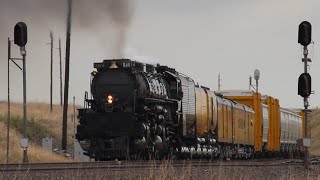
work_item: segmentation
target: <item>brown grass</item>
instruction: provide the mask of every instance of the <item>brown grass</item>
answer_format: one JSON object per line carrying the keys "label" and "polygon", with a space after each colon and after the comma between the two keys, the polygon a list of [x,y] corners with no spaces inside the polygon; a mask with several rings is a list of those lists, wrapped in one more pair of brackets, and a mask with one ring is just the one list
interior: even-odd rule
{"label": "brown grass", "polygon": [[310,125],[309,123],[311,130],[311,145],[310,152],[313,156],[314,155],[320,156],[320,109],[315,109],[311,111]]}
{"label": "brown grass", "polygon": [[[69,161],[64,158],[63,157],[53,153],[47,152],[37,145],[30,143],[29,145],[28,152],[29,162],[64,162]],[[22,161],[22,149],[20,145],[21,136],[16,130],[12,129],[10,131],[10,140],[9,163],[21,163]],[[4,123],[0,122],[0,153],[0,163],[6,163],[6,146],[7,148],[6,139],[6,126]]]}
{"label": "brown grass", "polygon": [[309,171],[305,170],[302,166],[290,166],[273,167],[269,166],[263,167],[237,167],[215,166],[206,166],[208,167],[193,165],[187,162],[184,167],[173,167],[171,163],[165,162],[159,167],[153,166],[147,169],[141,169],[137,168],[131,169],[121,169],[117,170],[101,169],[98,167],[95,169],[85,170],[81,169],[56,171],[50,172],[13,172],[10,174],[0,171],[0,179],[77,179],[89,179],[93,180],[104,179],[138,179],[142,180],[153,179],[157,180],[170,179],[174,180],[205,179],[233,180],[244,179],[311,179],[320,180],[319,166],[315,166]]}
{"label": "brown grass", "polygon": [[[52,114],[50,111],[50,105],[45,103],[28,103],[27,110],[27,115],[29,120],[32,119],[40,123],[50,130],[51,136],[56,139],[53,140],[60,143],[61,138],[62,124],[62,108],[58,105],[54,105]],[[34,143],[30,143],[28,148],[29,162],[60,162],[69,161],[62,157],[54,153],[50,153],[42,149],[39,145],[35,145]],[[10,128],[10,152],[9,163],[20,163],[22,160],[22,150],[20,144],[21,134],[14,129]],[[6,163],[6,133],[7,129],[5,124],[2,122],[0,122],[0,146],[4,148],[0,148],[0,163]],[[73,128],[73,123],[71,120],[71,116],[73,113],[73,107],[69,105],[68,122],[68,142],[71,143],[72,142]],[[23,117],[23,107],[21,103],[11,103],[11,115],[19,116]],[[6,117],[7,113],[7,102],[2,101],[0,104],[0,114]],[[30,138],[30,142],[34,139]]]}
{"label": "brown grass", "polygon": [[[27,113],[28,119],[32,119],[32,118],[46,127],[51,130],[50,131],[52,136],[60,141],[62,134],[62,124],[63,108],[59,105],[53,105],[53,112],[50,112],[50,105],[45,103],[41,103],[31,102],[33,103],[28,103],[27,108]],[[68,142],[72,142],[72,137],[74,129],[73,127],[73,123],[71,119],[71,117],[73,113],[73,107],[70,105],[68,108],[68,121],[67,119],[68,127]],[[11,103],[11,114],[18,115],[22,117],[23,115],[23,108],[22,103]],[[5,115],[7,114],[7,102],[0,102],[0,114]]]}

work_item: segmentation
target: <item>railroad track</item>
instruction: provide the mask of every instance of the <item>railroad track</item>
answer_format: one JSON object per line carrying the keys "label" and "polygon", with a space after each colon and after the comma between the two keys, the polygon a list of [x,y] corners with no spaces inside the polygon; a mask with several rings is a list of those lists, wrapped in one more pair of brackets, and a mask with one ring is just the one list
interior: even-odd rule
{"label": "railroad track", "polygon": [[313,157],[309,159],[311,164],[320,164],[320,157]]}
{"label": "railroad track", "polygon": [[[92,170],[97,169],[102,170],[115,171],[133,169],[145,169],[166,168],[170,167],[171,168],[198,167],[208,167],[206,168],[215,167],[248,167],[271,166],[303,166],[303,161],[299,159],[284,159],[258,160],[254,159],[252,160],[237,160],[225,161],[211,160],[213,161],[205,160],[185,160],[163,161],[118,161],[96,162],[80,162],[58,163],[40,163],[18,164],[0,164],[0,172],[26,172],[49,171],[55,171],[78,170]],[[320,164],[320,158],[319,157],[315,158],[311,158],[310,161],[313,164]]]}

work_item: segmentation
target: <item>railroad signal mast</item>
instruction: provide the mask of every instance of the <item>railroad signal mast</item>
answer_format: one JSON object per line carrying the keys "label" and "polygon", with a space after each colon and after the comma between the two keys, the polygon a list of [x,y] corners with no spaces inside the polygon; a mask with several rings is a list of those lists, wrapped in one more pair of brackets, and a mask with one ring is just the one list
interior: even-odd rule
{"label": "railroad signal mast", "polygon": [[[27,26],[24,22],[20,22],[16,24],[14,28],[14,43],[20,47],[20,51],[22,56],[23,66],[22,70],[23,72],[23,107],[24,127],[24,136],[22,140],[21,138],[21,146],[23,149],[23,163],[28,163],[27,149],[28,147],[27,128],[27,111],[26,92],[26,53],[25,46],[27,43]],[[9,51],[11,51],[10,48]]]}
{"label": "railroad signal mast", "polygon": [[299,26],[298,39],[298,43],[300,43],[303,47],[303,52],[304,58],[303,56],[302,61],[304,64],[304,73],[303,73],[299,76],[298,83],[298,95],[302,96],[304,100],[304,131],[303,146],[305,147],[304,162],[306,168],[308,169],[310,164],[309,159],[309,152],[308,148],[310,147],[310,137],[308,129],[308,114],[310,111],[308,108],[309,104],[308,99],[311,93],[311,77],[309,73],[307,68],[308,66],[308,62],[311,62],[311,59],[307,57],[308,55],[308,51],[307,47],[311,42],[311,31],[312,27],[310,23],[307,21],[303,21]]}

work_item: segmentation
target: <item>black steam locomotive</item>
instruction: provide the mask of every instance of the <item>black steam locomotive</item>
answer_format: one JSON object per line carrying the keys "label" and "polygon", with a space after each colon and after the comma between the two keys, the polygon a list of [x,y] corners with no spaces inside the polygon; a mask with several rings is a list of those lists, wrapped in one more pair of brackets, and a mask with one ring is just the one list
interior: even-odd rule
{"label": "black steam locomotive", "polygon": [[92,99],[86,98],[86,107],[79,110],[79,120],[80,124],[77,128],[77,134],[76,136],[87,155],[98,160],[103,160],[117,158],[125,158],[134,157],[134,155],[147,156],[163,155],[168,154],[178,141],[178,134],[181,130],[179,124],[180,115],[178,101],[180,101],[183,95],[181,87],[181,82],[175,70],[164,66],[155,66],[124,59],[120,60],[105,60],[101,63],[95,63],[93,67],[98,70],[91,73],[93,77],[91,87]]}

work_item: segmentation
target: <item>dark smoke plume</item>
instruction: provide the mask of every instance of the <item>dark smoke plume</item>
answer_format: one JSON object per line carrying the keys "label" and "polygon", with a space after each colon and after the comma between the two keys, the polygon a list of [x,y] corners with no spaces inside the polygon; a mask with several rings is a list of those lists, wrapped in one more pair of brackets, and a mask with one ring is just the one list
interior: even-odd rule
{"label": "dark smoke plume", "polygon": [[[92,34],[92,36],[101,40],[103,46],[105,46],[106,51],[113,54],[105,54],[113,57],[122,56],[122,52],[125,47],[126,38],[128,27],[130,24],[134,12],[133,3],[135,1],[129,0],[75,0],[72,5],[73,5],[73,30],[80,31],[84,30]],[[2,27],[9,27],[13,26],[12,22],[25,21],[31,28],[31,26],[35,29],[48,30],[54,27],[61,27],[66,26],[65,19],[68,11],[67,6],[67,0],[0,0],[0,22]],[[6,37],[8,36],[7,31],[4,33],[0,32],[1,36]]]}
{"label": "dark smoke plume", "polygon": [[127,33],[127,29],[131,21],[132,13],[132,6],[129,1],[130,0],[112,0],[114,1],[109,1],[107,7],[107,13],[111,16],[112,20],[116,23],[118,30],[118,32],[116,36],[117,40],[115,46],[115,55],[118,56],[122,57],[125,46],[126,37]]}
{"label": "dark smoke plume", "polygon": [[[66,22],[68,9],[67,0],[0,0],[0,82],[6,85],[7,80],[6,76],[7,58],[7,38],[13,39],[13,29],[16,23],[21,21],[27,23],[28,29],[27,60],[28,78],[32,78],[32,81],[49,86],[49,78],[38,74],[45,74],[50,70],[49,61],[50,57],[48,44],[48,34],[51,29],[54,32],[55,36],[65,40],[66,28]],[[77,63],[73,68],[80,64],[86,64],[83,68],[91,67],[90,60],[98,61],[98,58],[110,58],[122,57],[122,53],[126,42],[126,36],[128,28],[131,22],[131,18],[133,14],[133,4],[136,0],[73,0],[72,19],[72,23],[71,62]],[[21,101],[20,85],[21,83],[20,70],[11,64],[12,82],[12,95],[17,101]],[[28,92],[33,93],[35,98],[46,99],[47,93],[39,90],[38,86],[30,86],[30,82]],[[12,55],[16,57],[20,57],[20,52],[18,46],[12,44]],[[6,90],[5,86],[1,86],[0,91],[3,95]],[[71,70],[71,83],[78,84],[72,80],[72,68]],[[87,49],[89,53],[82,52]],[[93,44],[99,41],[103,43]],[[85,54],[84,58],[79,54]],[[78,61],[87,61],[81,63]],[[65,54],[63,49],[62,55]],[[53,74],[57,73],[54,70]],[[64,49],[64,43],[62,43]],[[82,85],[77,87],[83,87]]]}
{"label": "dark smoke plume", "polygon": [[75,19],[77,19],[77,22],[80,27],[88,30],[94,32],[99,31],[100,39],[102,36],[104,45],[111,46],[111,57],[117,58],[118,57],[122,57],[125,46],[127,31],[132,19],[134,9],[133,8],[132,0],[80,0],[74,3],[75,9]]}

